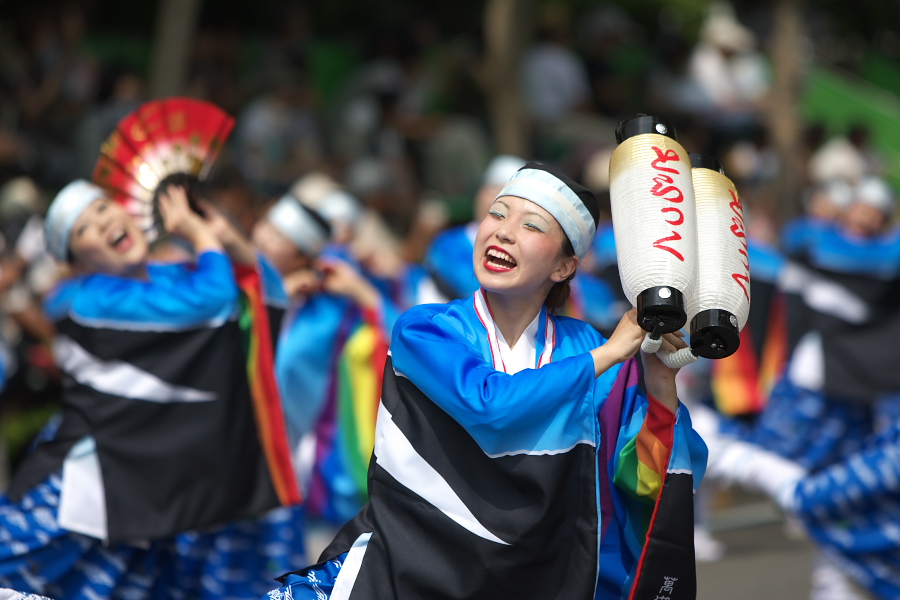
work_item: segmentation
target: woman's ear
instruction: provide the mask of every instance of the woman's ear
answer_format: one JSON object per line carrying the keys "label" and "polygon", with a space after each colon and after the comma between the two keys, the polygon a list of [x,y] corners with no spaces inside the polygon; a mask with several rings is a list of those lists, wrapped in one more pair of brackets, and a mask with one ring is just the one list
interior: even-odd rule
{"label": "woman's ear", "polygon": [[559,258],[556,268],[551,274],[551,280],[557,283],[567,280],[575,273],[580,262],[579,256],[572,255],[574,256],[564,256]]}

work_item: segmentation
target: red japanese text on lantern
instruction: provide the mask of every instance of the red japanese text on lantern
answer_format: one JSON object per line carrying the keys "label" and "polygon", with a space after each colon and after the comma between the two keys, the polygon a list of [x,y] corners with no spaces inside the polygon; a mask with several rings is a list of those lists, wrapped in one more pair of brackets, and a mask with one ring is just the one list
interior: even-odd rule
{"label": "red japanese text on lantern", "polygon": [[732,197],[732,201],[729,205],[733,212],[731,230],[732,234],[740,240],[741,246],[738,251],[741,256],[741,263],[744,268],[743,273],[732,273],[731,276],[736,283],[740,286],[748,302],[750,301],[749,292],[747,288],[749,284],[749,264],[748,245],[745,232],[741,201],[734,190],[729,190]]}
{"label": "red japanese text on lantern", "polygon": [[[651,189],[651,194],[656,197],[675,204],[680,204],[684,199],[683,192],[674,184],[674,180],[669,174],[680,174],[679,169],[665,165],[670,162],[681,162],[678,152],[673,149],[669,149],[664,152],[659,147],[652,147],[658,157],[652,161],[651,166],[660,173],[653,179],[654,185]],[[684,255],[667,243],[680,241],[682,237],[679,232],[673,230],[671,235],[659,239],[652,244],[652,246],[668,252],[684,263]],[[661,209],[666,223],[676,227],[684,223],[684,215],[681,209],[676,206],[666,206]]]}

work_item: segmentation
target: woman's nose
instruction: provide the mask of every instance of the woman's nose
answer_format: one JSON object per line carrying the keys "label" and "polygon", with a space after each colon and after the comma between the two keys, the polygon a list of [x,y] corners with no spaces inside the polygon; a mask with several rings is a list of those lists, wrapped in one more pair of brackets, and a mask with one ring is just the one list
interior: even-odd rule
{"label": "woman's nose", "polygon": [[504,222],[496,231],[496,237],[500,240],[507,242],[512,242],[514,239],[514,235],[510,226],[508,222]]}

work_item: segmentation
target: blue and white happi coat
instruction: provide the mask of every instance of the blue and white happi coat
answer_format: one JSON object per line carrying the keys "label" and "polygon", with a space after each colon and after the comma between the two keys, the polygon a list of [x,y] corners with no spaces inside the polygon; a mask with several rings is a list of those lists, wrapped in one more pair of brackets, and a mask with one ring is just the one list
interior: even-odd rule
{"label": "blue and white happi coat", "polygon": [[[249,395],[245,360],[238,323],[239,295],[230,260],[221,252],[205,252],[194,265],[150,265],[148,281],[95,274],[64,282],[48,299],[45,308],[58,327],[57,359],[65,375],[61,416],[44,431],[14,477],[8,493],[0,498],[0,587],[66,600],[99,599],[249,598],[266,591],[272,576],[303,562],[302,522],[291,508],[279,508],[258,440]],[[266,298],[276,303],[281,281],[263,264]]]}
{"label": "blue and white happi coat", "polygon": [[[619,460],[600,458],[601,431],[609,431],[612,456],[636,436],[653,413],[645,395],[634,385],[622,391],[633,400],[609,429],[601,426],[599,414],[624,373],[620,365],[595,378],[591,350],[605,341],[593,328],[578,320],[541,313],[517,344],[531,345],[527,367],[509,350],[495,326],[483,293],[444,305],[421,305],[403,313],[394,328],[377,424],[375,448],[369,470],[369,503],[337,536],[316,565],[285,575],[282,587],[264,596],[268,599],[349,599],[594,598],[627,598],[644,546],[643,525],[628,520],[639,500],[609,483]],[[676,416],[668,411],[673,448],[667,469],[688,476],[688,500],[692,471],[698,481],[705,467],[706,447],[691,428],[688,412],[681,406]],[[693,546],[687,551],[693,567]],[[692,517],[685,515],[690,530]]]}

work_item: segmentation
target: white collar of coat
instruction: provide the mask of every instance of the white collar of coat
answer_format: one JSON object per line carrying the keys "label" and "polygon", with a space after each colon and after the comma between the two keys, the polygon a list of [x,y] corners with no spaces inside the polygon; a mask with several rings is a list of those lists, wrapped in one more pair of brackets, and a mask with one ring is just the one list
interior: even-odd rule
{"label": "white collar of coat", "polygon": [[[474,304],[476,313],[487,334],[490,348],[492,362],[495,369],[504,372],[509,372],[503,362],[500,350],[500,344],[495,323],[483,288],[479,288],[474,295]],[[539,368],[552,361],[552,354],[555,343],[555,325],[544,305],[538,316],[538,329],[536,335],[535,368]]]}

